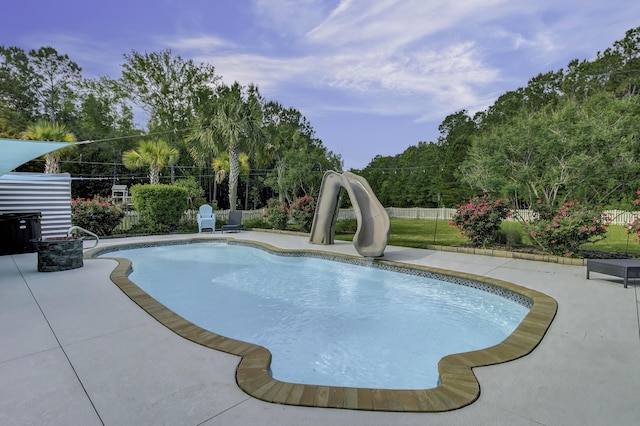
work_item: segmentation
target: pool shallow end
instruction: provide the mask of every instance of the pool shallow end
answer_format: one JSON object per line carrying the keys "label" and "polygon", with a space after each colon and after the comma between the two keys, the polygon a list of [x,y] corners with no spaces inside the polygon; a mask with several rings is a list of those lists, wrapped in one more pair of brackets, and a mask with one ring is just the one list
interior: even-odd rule
{"label": "pool shallow end", "polygon": [[[152,298],[127,278],[132,264],[126,259],[114,257],[120,262],[111,275],[112,281],[130,298],[158,321],[182,337],[207,347],[242,357],[236,371],[236,382],[243,391],[256,398],[268,402],[300,406],[377,411],[412,412],[440,412],[458,409],[475,402],[480,394],[480,386],[473,372],[472,368],[507,362],[529,354],[540,343],[557,312],[557,302],[545,294],[507,282],[469,274],[463,274],[437,269],[381,260],[375,261],[379,264],[443,274],[482,282],[501,287],[524,296],[532,301],[530,312],[512,334],[500,344],[481,350],[449,355],[441,359],[438,365],[441,383],[435,388],[420,390],[394,390],[305,385],[283,382],[273,379],[269,372],[271,355],[268,350],[260,346],[224,337],[200,328],[174,313]],[[234,242],[257,246],[278,253],[300,253],[300,251],[283,250],[269,245],[251,241],[229,240]],[[195,238],[191,240],[167,241],[151,244],[135,244],[134,246],[177,244],[210,241]],[[94,249],[85,256],[91,258],[123,247],[111,247],[104,249]],[[332,257],[350,257],[331,253]],[[319,252],[306,252],[314,255]]]}

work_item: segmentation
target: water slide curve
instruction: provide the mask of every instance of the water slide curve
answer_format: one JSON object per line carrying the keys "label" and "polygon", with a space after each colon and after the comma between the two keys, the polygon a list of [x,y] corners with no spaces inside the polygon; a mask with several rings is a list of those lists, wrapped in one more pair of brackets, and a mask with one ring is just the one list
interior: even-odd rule
{"label": "water slide curve", "polygon": [[386,246],[390,228],[390,223],[388,214],[373,192],[365,178],[349,172],[339,173],[332,171],[327,171],[324,175],[312,226],[309,243],[328,245],[334,243],[335,225],[339,209],[343,188],[346,189],[354,209],[357,221],[357,229],[353,239],[354,246],[360,255],[366,257],[382,257]]}

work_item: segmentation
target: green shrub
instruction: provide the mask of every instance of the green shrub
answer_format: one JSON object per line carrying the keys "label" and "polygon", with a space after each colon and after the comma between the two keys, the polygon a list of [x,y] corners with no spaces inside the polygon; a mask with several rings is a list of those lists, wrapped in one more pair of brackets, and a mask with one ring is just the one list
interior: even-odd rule
{"label": "green shrub", "polygon": [[472,245],[485,247],[489,245],[495,244],[500,236],[500,228],[502,221],[510,215],[510,202],[506,199],[495,199],[488,195],[479,197],[475,197],[466,204],[459,206],[450,224],[458,229],[461,235],[467,237]]}
{"label": "green shrub", "polygon": [[272,198],[268,200],[266,210],[263,216],[270,225],[275,229],[279,229],[281,230],[286,229],[289,217],[289,210],[287,204],[278,200],[279,199]]}
{"label": "green shrub", "polygon": [[136,210],[140,216],[140,221],[146,231],[151,232],[169,232],[176,231],[180,224],[181,219],[187,207],[188,192],[183,188],[175,186],[162,184],[148,185],[142,185],[138,184],[131,187],[131,191],[133,203]]}
{"label": "green shrub", "polygon": [[185,189],[187,192],[187,208],[190,209],[196,210],[202,205],[206,203],[205,192],[198,181],[194,177],[190,176],[190,177],[183,179],[176,180],[172,185]]}
{"label": "green shrub", "polygon": [[335,229],[337,233],[355,233],[357,229],[357,220],[355,219],[346,219],[344,220],[340,220],[336,222]]}
{"label": "green shrub", "polygon": [[108,236],[112,234],[116,226],[120,224],[123,216],[123,212],[119,206],[109,203],[105,198],[96,197],[92,199],[79,198],[72,200],[71,204],[72,214],[72,224],[83,228],[100,236]]}
{"label": "green shrub", "polygon": [[524,230],[521,224],[517,222],[503,222],[500,229],[499,234],[498,242],[511,246],[515,246],[520,245],[524,243]]}
{"label": "green shrub", "polygon": [[244,223],[245,228],[267,229],[271,228],[271,225],[263,219],[261,218],[255,218],[257,219],[246,220]]}
{"label": "green shrub", "polygon": [[[627,235],[634,234],[633,241],[636,242],[640,242],[640,220],[635,215],[633,221],[626,224],[626,231]],[[636,205],[640,204],[640,198],[636,198],[633,203]],[[636,191],[636,193],[640,197],[640,190]],[[627,239],[627,247],[628,245],[628,237]]]}
{"label": "green shrub", "polygon": [[293,221],[299,225],[301,231],[310,232],[313,221],[316,204],[314,199],[308,195],[298,198],[295,202],[290,205],[290,214]]}
{"label": "green shrub", "polygon": [[178,227],[178,232],[181,234],[186,234],[197,233],[198,231],[198,226],[196,221],[181,221]]}

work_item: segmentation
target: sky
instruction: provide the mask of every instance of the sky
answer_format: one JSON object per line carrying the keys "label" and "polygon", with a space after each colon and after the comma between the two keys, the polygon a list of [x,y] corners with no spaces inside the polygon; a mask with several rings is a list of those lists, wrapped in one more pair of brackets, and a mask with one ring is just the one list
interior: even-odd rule
{"label": "sky", "polygon": [[167,49],[186,60],[211,64],[225,83],[256,84],[264,98],[301,110],[327,148],[342,157],[345,168],[364,168],[376,155],[393,156],[422,141],[435,142],[439,136],[438,126],[449,115],[465,109],[470,114],[487,109],[502,93],[522,87],[538,74],[565,68],[572,59],[589,60],[625,36],[626,31],[640,25],[640,2],[627,0],[210,0],[5,0],[0,8],[3,17],[0,29],[0,44],[30,50],[50,45],[82,67],[84,77],[120,77],[124,54],[139,52],[159,52]]}

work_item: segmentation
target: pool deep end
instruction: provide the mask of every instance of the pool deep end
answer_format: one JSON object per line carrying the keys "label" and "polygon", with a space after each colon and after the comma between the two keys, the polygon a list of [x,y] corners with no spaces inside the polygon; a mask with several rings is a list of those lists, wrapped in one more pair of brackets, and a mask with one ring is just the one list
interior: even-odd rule
{"label": "pool deep end", "polygon": [[[438,412],[454,410],[473,403],[480,396],[480,386],[471,368],[507,362],[527,355],[541,342],[557,311],[557,302],[545,294],[504,281],[468,274],[381,260],[376,260],[376,264],[429,272],[468,279],[494,285],[523,296],[533,302],[530,311],[512,334],[499,344],[485,349],[445,356],[437,363],[441,383],[435,388],[419,390],[396,390],[307,385],[284,382],[273,379],[269,372],[271,353],[263,347],[218,335],[193,324],[179,316],[152,298],[127,278],[132,268],[129,260],[115,257],[119,263],[110,276],[112,281],[137,304],[158,321],[182,337],[207,347],[242,357],[236,371],[236,380],[240,388],[249,395],[264,401],[288,405],[378,411],[411,412]],[[130,244],[123,246],[98,249],[89,252],[85,255],[89,258],[120,249],[172,244],[186,244],[213,240],[208,238],[154,243]],[[266,244],[247,241],[217,239],[216,241],[245,244],[282,254],[306,253],[302,251],[283,250]],[[348,256],[315,252],[305,252],[312,255],[336,258],[357,259]]]}

